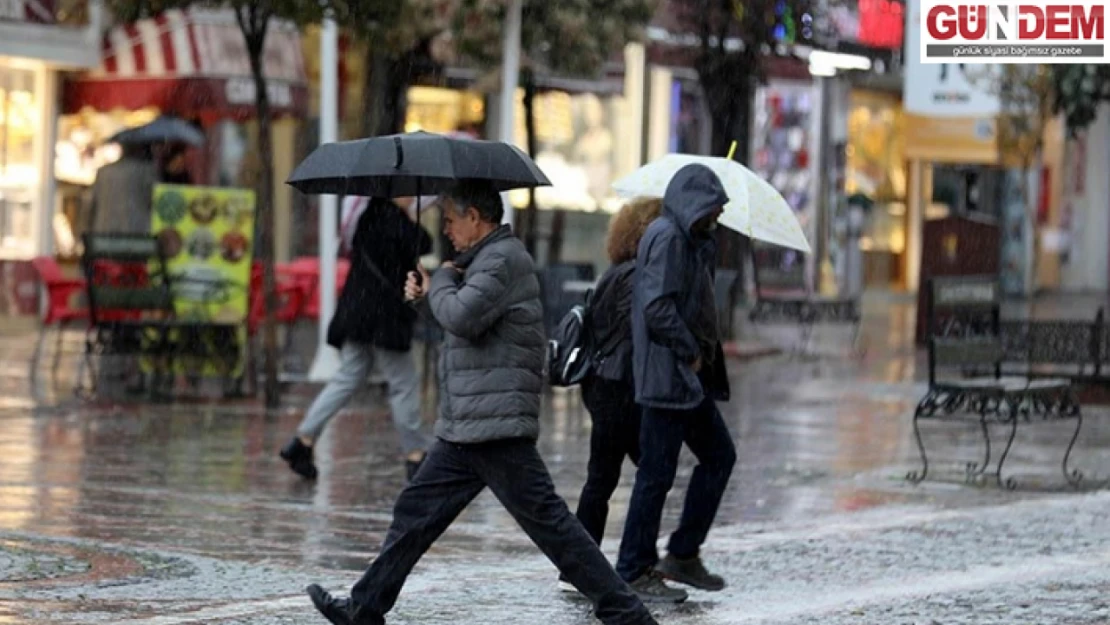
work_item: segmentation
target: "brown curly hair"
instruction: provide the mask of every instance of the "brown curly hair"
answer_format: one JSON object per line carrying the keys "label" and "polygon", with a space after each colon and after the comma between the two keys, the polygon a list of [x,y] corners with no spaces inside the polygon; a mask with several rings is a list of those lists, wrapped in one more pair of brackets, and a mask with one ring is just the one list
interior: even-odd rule
{"label": "brown curly hair", "polygon": [[606,241],[607,251],[611,263],[618,264],[635,259],[640,241],[649,224],[657,218],[662,211],[662,198],[639,197],[632,200],[623,206],[611,221]]}

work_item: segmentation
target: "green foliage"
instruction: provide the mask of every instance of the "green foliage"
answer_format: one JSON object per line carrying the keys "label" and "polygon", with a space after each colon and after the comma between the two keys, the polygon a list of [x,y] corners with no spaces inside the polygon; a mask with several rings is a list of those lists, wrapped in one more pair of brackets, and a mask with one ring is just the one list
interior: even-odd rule
{"label": "green foliage", "polygon": [[[524,0],[522,25],[522,66],[533,71],[579,76],[595,76],[602,68],[604,63],[627,43],[641,39],[646,25],[651,19],[656,7],[656,0]],[[455,47],[459,55],[482,66],[497,66],[501,60],[502,30],[509,0],[459,0],[452,22]]]}
{"label": "green foliage", "polygon": [[1064,113],[1069,131],[1074,134],[1088,127],[1096,119],[1100,105],[1105,102],[1110,102],[1110,65],[1083,64],[1085,65],[1051,65],[1053,87],[1055,94],[1055,113]]}

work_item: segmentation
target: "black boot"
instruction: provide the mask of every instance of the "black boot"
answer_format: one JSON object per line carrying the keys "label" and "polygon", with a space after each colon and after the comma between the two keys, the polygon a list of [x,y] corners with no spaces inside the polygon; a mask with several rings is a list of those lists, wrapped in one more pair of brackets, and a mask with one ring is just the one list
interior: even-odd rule
{"label": "black boot", "polygon": [[666,579],[707,591],[718,591],[724,589],[726,584],[721,576],[710,573],[705,567],[699,556],[687,559],[681,559],[669,554],[656,566],[656,570]]}
{"label": "black boot", "polygon": [[313,461],[313,452],[312,447],[304,444],[298,437],[295,437],[280,450],[280,455],[289,465],[294,472],[309,480],[315,480],[318,473]]}
{"label": "black boot", "polygon": [[384,618],[369,616],[348,598],[341,598],[335,597],[318,585],[312,584],[305,589],[307,593],[318,611],[334,625],[385,625]]}

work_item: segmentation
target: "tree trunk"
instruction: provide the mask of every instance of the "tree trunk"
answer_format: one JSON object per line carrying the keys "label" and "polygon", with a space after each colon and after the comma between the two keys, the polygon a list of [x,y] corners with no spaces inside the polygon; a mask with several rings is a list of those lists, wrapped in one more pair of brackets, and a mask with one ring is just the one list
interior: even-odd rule
{"label": "tree trunk", "polygon": [[[527,149],[530,157],[535,160],[537,148],[536,133],[536,124],[534,106],[536,91],[535,77],[533,71],[527,70],[523,74],[525,91],[523,100],[525,117]],[[529,199],[528,210],[524,213],[523,239],[529,253],[535,258],[536,248],[537,207],[534,188],[529,188]]]}
{"label": "tree trunk", "polygon": [[258,140],[257,151],[261,162],[256,219],[256,247],[263,266],[263,293],[265,304],[265,314],[263,326],[264,378],[263,393],[266,407],[275,408],[280,404],[280,389],[278,379],[278,361],[279,355],[276,326],[273,312],[276,308],[273,227],[274,178],[270,107],[262,60],[262,50],[268,24],[263,24],[261,33],[245,33],[252,75],[256,89],[256,110],[258,125]]}
{"label": "tree trunk", "polygon": [[[750,160],[750,123],[755,85],[754,77],[742,61],[727,62],[723,59],[705,60],[698,64],[701,69],[701,84],[706,97],[712,119],[713,127],[711,148],[713,156],[727,156],[734,140],[737,145],[732,159],[748,166]],[[720,228],[717,233],[718,249],[717,262],[719,268],[737,270],[740,285],[746,284],[746,264],[751,254],[751,242],[748,237],[727,228]],[[743,300],[745,289],[741,288],[737,290]]]}
{"label": "tree trunk", "polygon": [[363,114],[363,132],[365,136],[385,135],[403,132],[405,123],[406,93],[410,80],[409,73],[411,69],[411,53],[407,53],[399,59],[376,50],[372,41],[367,46],[364,66],[366,91]]}

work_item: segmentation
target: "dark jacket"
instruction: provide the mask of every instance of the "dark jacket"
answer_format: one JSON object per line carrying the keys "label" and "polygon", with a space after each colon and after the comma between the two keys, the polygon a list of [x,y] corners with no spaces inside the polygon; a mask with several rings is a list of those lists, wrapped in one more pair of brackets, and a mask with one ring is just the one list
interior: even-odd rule
{"label": "dark jacket", "polygon": [[[705,289],[713,289],[714,264],[716,247],[713,237],[693,234],[692,225],[729,200],[719,179],[708,167],[694,164],[681,168],[669,184],[665,194],[663,214],[649,226],[639,244],[632,300],[633,371],[637,403],[651,407],[680,410],[693,408],[703,401],[707,393],[715,399],[726,399],[728,394],[723,358],[714,358],[699,375],[693,371],[692,363],[703,353],[693,329],[698,324],[707,298]],[[713,351],[720,356],[719,341]]]}
{"label": "dark jacket", "polygon": [[631,322],[632,290],[635,261],[628,261],[611,267],[602,276],[591,299],[589,324],[593,346],[593,358],[592,375],[611,381],[632,382],[632,353]]}
{"label": "dark jacket", "polygon": [[[429,253],[432,245],[431,237],[423,228],[414,223],[389,200],[375,198],[359,218],[353,240],[350,271],[337,305],[335,314],[328,328],[328,343],[339,349],[347,340],[396,351],[410,350],[416,311],[403,300],[403,288],[409,271],[415,270],[417,256]],[[375,264],[388,284],[375,274],[368,261]]]}
{"label": "dark jacket", "polygon": [[502,226],[455,259],[457,269],[442,268],[432,276],[427,298],[428,308],[445,332],[439,371],[441,394],[435,436],[453,443],[475,443],[514,438],[537,439],[539,431],[539,417],[545,355],[545,341],[540,290],[531,256],[508,226]]}

